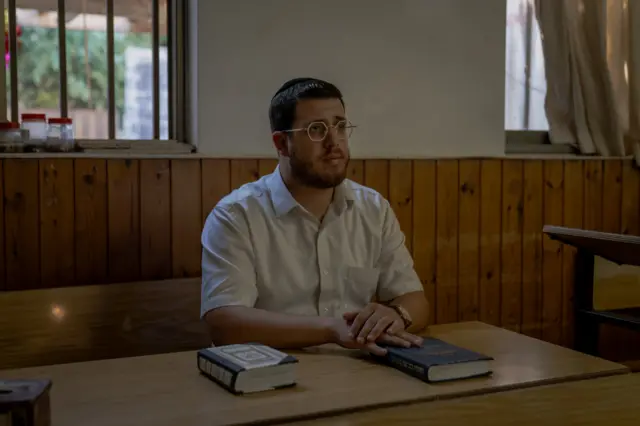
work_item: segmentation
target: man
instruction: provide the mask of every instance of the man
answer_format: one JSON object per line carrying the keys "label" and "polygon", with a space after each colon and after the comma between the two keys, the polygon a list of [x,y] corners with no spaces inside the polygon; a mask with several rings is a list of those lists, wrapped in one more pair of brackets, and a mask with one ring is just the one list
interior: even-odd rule
{"label": "man", "polygon": [[333,84],[311,78],[299,78],[285,83],[272,98],[269,113],[273,143],[278,153],[279,165],[273,173],[239,188],[221,200],[209,215],[202,233],[202,297],[201,314],[208,326],[214,345],[248,342],[258,342],[281,349],[294,349],[329,343],[382,355],[386,352],[379,344],[406,346],[421,345],[421,339],[411,333],[426,327],[428,306],[397,220],[388,202],[375,191],[345,179],[349,160],[348,138],[353,128],[347,118],[342,94]]}

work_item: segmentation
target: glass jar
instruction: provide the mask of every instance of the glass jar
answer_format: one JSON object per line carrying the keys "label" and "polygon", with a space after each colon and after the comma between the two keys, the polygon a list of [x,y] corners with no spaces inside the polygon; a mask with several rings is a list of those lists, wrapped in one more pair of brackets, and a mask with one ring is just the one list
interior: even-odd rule
{"label": "glass jar", "polygon": [[72,118],[50,118],[48,121],[47,148],[48,150],[56,152],[68,152],[74,150],[75,141],[74,138],[73,123]]}
{"label": "glass jar", "polygon": [[0,153],[18,153],[24,151],[23,137],[23,133],[20,127],[20,123],[14,122],[0,122]]}
{"label": "glass jar", "polygon": [[26,130],[28,133],[25,137],[25,150],[30,151],[39,151],[44,150],[48,132],[48,128],[45,114],[25,113],[21,115],[22,129]]}

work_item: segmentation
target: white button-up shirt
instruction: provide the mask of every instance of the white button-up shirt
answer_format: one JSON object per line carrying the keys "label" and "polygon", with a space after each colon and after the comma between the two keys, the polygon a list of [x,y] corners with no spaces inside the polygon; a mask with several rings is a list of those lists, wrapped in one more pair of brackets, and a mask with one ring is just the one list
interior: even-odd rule
{"label": "white button-up shirt", "polygon": [[378,192],[349,180],[336,187],[333,200],[322,222],[299,205],[288,190],[277,167],[274,172],[235,190],[220,201],[208,216],[202,234],[202,278],[201,315],[222,306],[245,306],[283,313],[301,315],[340,316],[345,312],[364,308],[376,295],[380,301],[388,301],[409,292],[422,291],[422,285],[415,271],[396,217],[388,202]]}

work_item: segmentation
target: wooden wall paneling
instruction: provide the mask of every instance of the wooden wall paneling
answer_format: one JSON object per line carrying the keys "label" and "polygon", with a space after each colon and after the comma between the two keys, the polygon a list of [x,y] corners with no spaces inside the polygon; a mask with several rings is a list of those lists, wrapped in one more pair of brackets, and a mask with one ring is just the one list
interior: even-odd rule
{"label": "wooden wall paneling", "polygon": [[202,220],[201,189],[201,168],[199,160],[185,160],[171,160],[171,200],[172,210],[171,219],[173,278],[192,277],[198,277],[201,273],[201,258],[202,254],[201,247]]}
{"label": "wooden wall paneling", "polygon": [[480,164],[480,160],[462,160],[459,164],[459,214],[458,237],[458,308],[460,321],[473,321],[479,319],[479,312],[480,238]]}
{"label": "wooden wall paneling", "polygon": [[[542,322],[542,338],[550,343],[560,344],[562,337],[562,309],[563,305],[562,298],[563,291],[562,286],[562,270],[563,248],[561,242],[550,239],[547,235],[543,235],[543,299]],[[559,160],[551,160],[544,163],[544,225],[563,225],[564,167],[563,162]]]}
{"label": "wooden wall paneling", "polygon": [[529,160],[524,162],[523,178],[524,182],[523,214],[522,221],[522,319],[521,333],[536,338],[541,338],[542,290],[542,239],[543,217],[543,160]]}
{"label": "wooden wall paneling", "polygon": [[278,165],[278,159],[260,159],[258,163],[258,167],[259,175],[260,177],[273,173]]}
{"label": "wooden wall paneling", "polygon": [[413,215],[413,181],[412,160],[394,160],[390,162],[389,187],[389,202],[399,222],[401,229],[405,236],[405,243],[409,251],[412,251]]}
{"label": "wooden wall paneling", "polygon": [[602,200],[600,204],[602,205],[602,229],[604,232],[621,233],[622,185],[622,161],[618,160],[607,160],[603,162],[602,193]]}
{"label": "wooden wall paneling", "polygon": [[458,232],[459,210],[459,162],[455,160],[437,160],[437,194],[436,199],[437,249],[436,284],[437,304],[436,323],[449,323],[458,321],[459,317],[458,304],[459,291],[458,286]]}
{"label": "wooden wall paneling", "polygon": [[74,160],[75,214],[75,276],[77,285],[105,284],[108,280],[108,203],[107,164],[106,160],[85,158]]}
{"label": "wooden wall paneling", "polygon": [[201,161],[201,174],[202,180],[201,184],[202,192],[202,209],[203,224],[217,203],[225,196],[231,192],[231,180],[230,161],[221,159],[205,159]]}
{"label": "wooden wall paneling", "polygon": [[117,282],[137,281],[140,277],[140,217],[139,174],[139,160],[111,159],[107,161],[108,179],[108,237],[109,281]]}
{"label": "wooden wall paneling", "polygon": [[501,249],[502,184],[502,160],[482,160],[481,165],[481,187],[480,192],[481,196],[480,229],[480,320],[486,323],[498,326],[501,320]]}
{"label": "wooden wall paneling", "polygon": [[4,291],[6,282],[5,277],[6,273],[5,268],[5,257],[4,222],[4,181],[5,181],[3,169],[3,161],[4,160],[0,159],[0,291]]}
{"label": "wooden wall paneling", "polygon": [[[416,271],[422,283],[429,306],[429,324],[434,324],[437,307],[436,282],[436,162],[432,160],[415,160],[413,167],[413,244],[413,258]],[[368,179],[372,170],[379,172],[378,167],[388,170],[378,165],[374,169],[368,168],[365,176]]]}
{"label": "wooden wall paneling", "polygon": [[602,231],[603,225],[603,162],[600,160],[586,160],[584,163],[584,180],[585,184],[584,191],[584,222],[583,226],[587,229],[591,230]]}
{"label": "wooden wall paneling", "polygon": [[[171,221],[173,201],[171,195],[171,162],[167,159],[140,160],[140,255],[141,279],[148,280],[166,279],[172,276],[172,262]],[[180,188],[178,192],[188,191],[188,188]]]}
{"label": "wooden wall paneling", "polygon": [[258,165],[258,160],[248,159],[233,159],[230,164],[231,186],[232,191],[238,188],[244,184],[252,182],[259,179],[260,175]]}
{"label": "wooden wall paneling", "polygon": [[355,182],[360,184],[364,184],[365,180],[365,175],[364,160],[357,160],[351,159],[348,166],[347,173],[347,178]]}
{"label": "wooden wall paneling", "polygon": [[623,161],[622,182],[622,206],[621,231],[623,234],[640,235],[640,170],[634,168],[632,160]]}
{"label": "wooden wall paneling", "polygon": [[39,164],[37,159],[12,159],[4,161],[5,233],[5,244],[6,280],[5,289],[13,290],[35,289],[40,287],[40,250],[39,185]]}
{"label": "wooden wall paneling", "polygon": [[503,164],[502,185],[502,226],[501,249],[501,323],[504,328],[514,331],[519,332],[521,327],[522,315],[522,236],[523,214],[523,162],[519,160],[505,160]]}
{"label": "wooden wall paneling", "polygon": [[75,223],[74,214],[75,210],[74,187],[74,163],[72,159],[43,159],[39,161],[40,207],[40,238],[41,288],[63,287],[75,284]]}
{"label": "wooden wall paneling", "polygon": [[[366,160],[364,166],[365,185],[377,191],[385,198],[389,197],[389,160]],[[414,188],[422,183],[415,181],[415,172],[414,174]]]}
{"label": "wooden wall paneling", "polygon": [[[582,161],[569,160],[564,162],[564,201],[563,205],[564,219],[563,225],[572,228],[582,228],[583,224],[584,200],[584,178],[583,165]],[[563,244],[563,262],[562,267],[563,271],[562,286],[563,290],[562,299],[563,303],[562,312],[562,344],[567,347],[573,347],[574,341],[574,310],[573,301],[575,289],[575,258],[577,250],[569,244]]]}

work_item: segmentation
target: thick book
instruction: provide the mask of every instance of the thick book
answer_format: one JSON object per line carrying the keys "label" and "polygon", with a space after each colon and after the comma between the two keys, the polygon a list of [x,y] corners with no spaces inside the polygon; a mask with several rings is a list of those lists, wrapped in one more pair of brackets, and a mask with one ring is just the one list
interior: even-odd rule
{"label": "thick book", "polygon": [[388,351],[385,356],[380,357],[382,361],[397,369],[426,382],[440,382],[484,376],[492,373],[491,365],[492,357],[463,348],[459,347],[436,338],[425,338],[422,346],[407,348],[385,345],[380,345]]}
{"label": "thick book", "polygon": [[197,354],[197,365],[200,372],[232,393],[239,394],[258,392],[292,386],[296,385],[296,374],[295,370],[298,360],[292,356],[265,345],[253,343],[251,344],[237,344],[212,347],[199,350]]}

